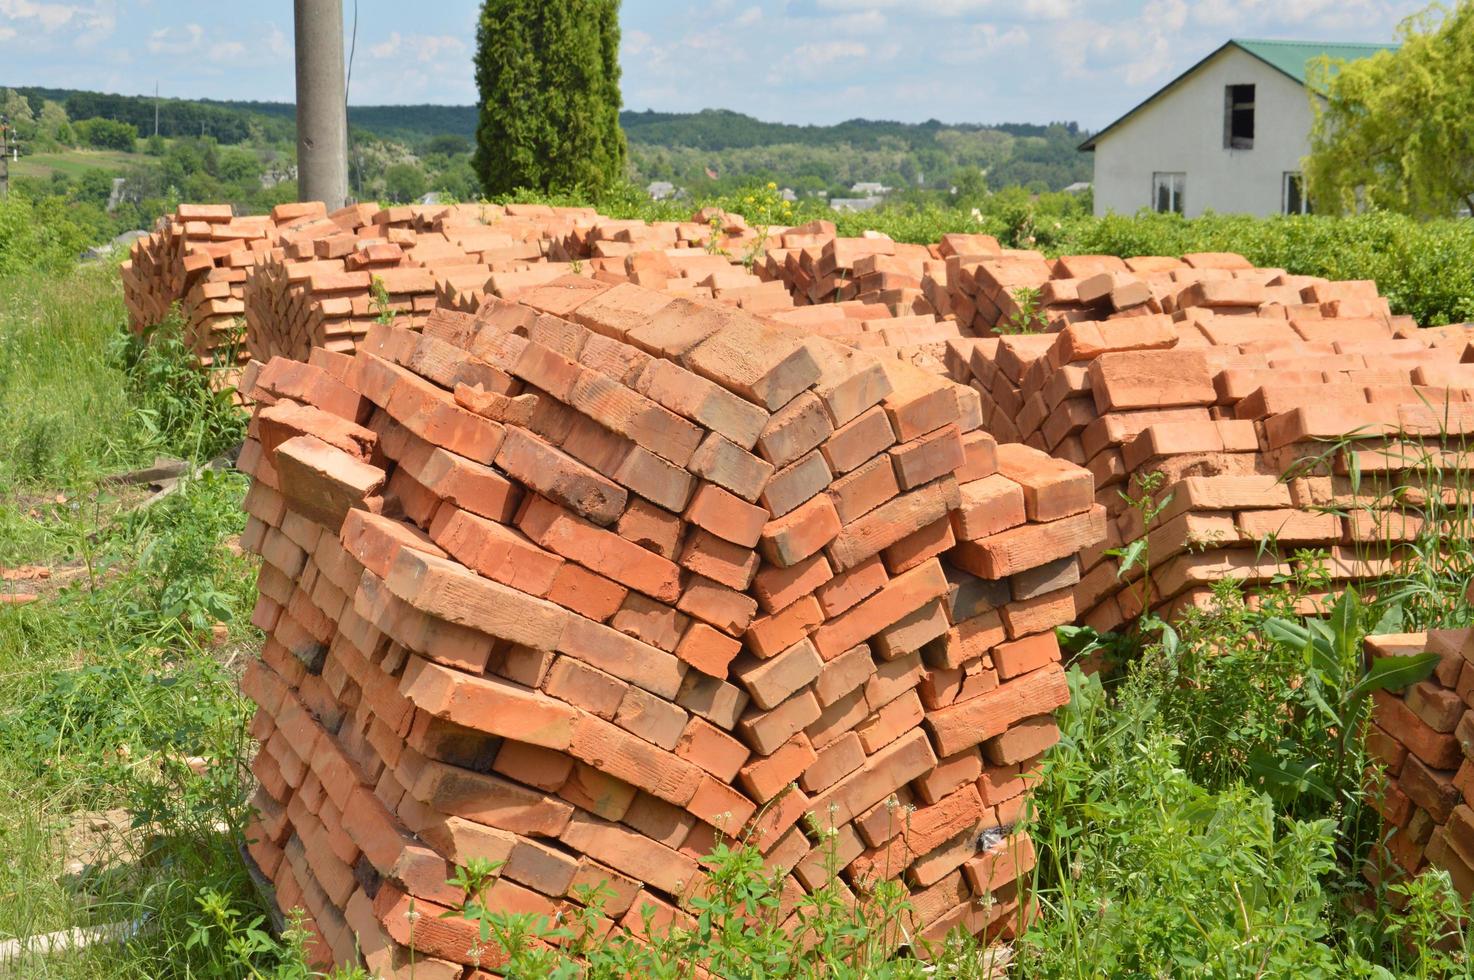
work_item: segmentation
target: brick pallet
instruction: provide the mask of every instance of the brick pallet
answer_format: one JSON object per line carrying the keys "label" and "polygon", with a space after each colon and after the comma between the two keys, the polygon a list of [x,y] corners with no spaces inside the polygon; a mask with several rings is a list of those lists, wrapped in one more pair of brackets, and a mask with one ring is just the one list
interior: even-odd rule
{"label": "brick pallet", "polygon": [[874,232],[858,238],[836,238],[833,223],[818,221],[779,232],[777,248],[769,248],[760,267],[765,278],[783,282],[800,305],[823,304],[851,300],[885,307],[895,316],[938,312],[923,292],[923,281],[930,276],[944,274],[940,253],[926,246],[893,242],[889,237]]}
{"label": "brick pallet", "polygon": [[[1107,540],[1081,555],[1080,611],[1090,625],[1114,629],[1150,605],[1162,613],[1206,600],[1213,582],[1225,577],[1260,584],[1291,572],[1290,553],[1301,548],[1324,548],[1336,583],[1374,579],[1390,569],[1398,548],[1419,526],[1417,512],[1379,496],[1424,469],[1418,445],[1435,445],[1445,434],[1456,439],[1468,428],[1468,402],[1474,395],[1474,367],[1461,365],[1471,337],[1465,327],[1421,331],[1390,315],[1372,283],[1334,283],[1259,269],[1262,286],[1249,277],[1196,281],[1161,299],[1173,315],[1132,313],[1110,319],[1062,323],[1058,333],[953,342],[948,355],[949,373],[981,393],[985,428],[1001,443],[1015,443],[1089,469],[1111,518]],[[1152,558],[1154,594],[1145,595],[1104,551],[1146,534]],[[1142,474],[1161,473],[1156,502],[1170,503],[1149,530],[1120,494],[1139,496]],[[1354,431],[1364,486],[1353,494],[1346,454],[1331,453],[1320,467],[1305,469],[1305,458],[1328,455],[1325,442]],[[1212,305],[1232,297],[1232,308]]]}
{"label": "brick pallet", "polygon": [[382,314],[373,294],[375,278],[383,285],[389,311],[417,326],[442,298],[468,288],[478,293],[492,277],[532,276],[538,282],[564,273],[550,258],[564,254],[565,239],[582,223],[598,217],[588,208],[535,209],[529,214],[513,205],[391,207],[373,212],[364,223],[340,229],[308,227],[286,241],[281,253],[261,262],[246,285],[247,344],[251,357],[263,361],[278,355],[304,360],[315,345],[347,354]]}
{"label": "brick pallet", "polygon": [[1458,629],[1367,637],[1365,646],[1369,657],[1437,652],[1441,659],[1432,676],[1400,693],[1377,691],[1366,743],[1376,763],[1368,781],[1382,791],[1373,797],[1388,831],[1384,847],[1373,852],[1362,871],[1372,883],[1395,881],[1432,868],[1446,870],[1459,894],[1467,901],[1474,897],[1474,713],[1469,710],[1474,704],[1474,630]]}
{"label": "brick pallet", "polygon": [[844,893],[861,903],[879,877],[904,881],[915,908],[910,935],[934,941],[956,926],[991,939],[1011,935],[1029,909],[1015,882],[1034,862],[1028,837],[1014,831],[1028,775],[1058,735],[1050,713],[1068,698],[1052,629],[1073,619],[1074,554],[1104,532],[1088,475],[1077,468],[1002,461],[966,390],[908,364],[803,335],[730,306],[570,275],[469,313],[437,309],[419,329],[375,324],[351,357],[317,348],[306,362],[275,358],[261,370],[242,469],[253,475],[243,545],[264,557],[254,620],[270,637],[242,686],[260,704],[251,854],[276,887],[279,905],[308,910],[319,961],[366,961],[387,976],[407,976],[411,938],[419,977],[470,977],[474,925],[439,914],[461,897],[445,884],[453,865],[477,856],[505,862],[488,897],[492,908],[558,917],[582,885],[605,881],[614,895],[600,928],[641,932],[647,909],[658,926],[686,922],[703,886],[703,857],[723,834],[741,836],[785,873],[782,916],[824,878],[815,826],[833,829]]}
{"label": "brick pallet", "polygon": [[[244,289],[250,267],[274,244],[275,221],[269,216],[235,218],[229,205],[180,205],[158,230],[136,241],[121,269],[130,328],[138,334],[164,321],[177,304],[183,323],[183,339],[198,356],[202,365],[227,373],[247,358],[238,327],[245,310]],[[321,205],[280,205],[278,211],[300,215],[322,214]]]}

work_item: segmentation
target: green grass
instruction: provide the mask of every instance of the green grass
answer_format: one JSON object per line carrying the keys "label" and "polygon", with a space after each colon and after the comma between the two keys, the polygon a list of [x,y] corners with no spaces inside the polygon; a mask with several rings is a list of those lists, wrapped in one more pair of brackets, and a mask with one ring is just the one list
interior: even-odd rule
{"label": "green grass", "polygon": [[143,154],[131,153],[116,150],[70,149],[61,151],[31,154],[11,163],[10,172],[12,177],[27,177],[47,179],[58,172],[73,180],[89,170],[99,169],[120,172],[147,159]]}
{"label": "green grass", "polygon": [[[73,955],[28,958],[12,967],[26,977],[124,978],[222,976],[223,949],[186,948],[202,916],[200,896],[216,895],[248,917],[261,912],[236,851],[244,815],[247,705],[237,692],[235,678],[260,639],[247,620],[253,597],[253,563],[227,546],[245,522],[240,505],[246,482],[234,473],[205,472],[159,503],[139,509],[140,492],[108,484],[100,478],[163,453],[203,462],[239,437],[242,422],[190,369],[185,349],[166,331],[147,348],[126,337],[115,267],[94,265],[53,277],[37,273],[0,281],[0,565],[37,564],[54,570],[38,603],[0,607],[0,939],[23,938],[96,923],[142,923],[133,937]],[[105,810],[124,813],[124,831],[101,835],[76,828]],[[225,623],[223,643],[210,627]]]}

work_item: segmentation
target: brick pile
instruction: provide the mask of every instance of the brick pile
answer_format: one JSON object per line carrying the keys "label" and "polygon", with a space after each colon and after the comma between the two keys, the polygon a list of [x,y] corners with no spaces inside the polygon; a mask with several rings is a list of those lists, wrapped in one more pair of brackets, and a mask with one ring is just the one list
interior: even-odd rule
{"label": "brick pile", "polygon": [[467,290],[479,295],[490,279],[498,279],[502,291],[510,293],[563,274],[568,265],[555,262],[580,224],[598,218],[591,209],[487,204],[462,206],[399,206],[382,209],[354,206],[333,215],[337,222],[319,222],[281,230],[282,246],[256,266],[246,285],[247,346],[251,357],[264,362],[274,355],[305,359],[314,346],[348,354],[384,312],[374,296],[376,278],[386,294],[383,308],[417,327],[437,304],[454,305],[456,295]]}
{"label": "brick pile", "polygon": [[764,278],[783,282],[799,305],[825,304],[850,300],[886,307],[894,317],[917,313],[932,314],[938,312],[923,293],[923,282],[929,275],[942,273],[943,264],[936,251],[924,245],[898,243],[878,232],[855,238],[837,237],[832,222],[816,221],[776,233],[777,247],[769,247],[759,268]]}
{"label": "brick pile", "polygon": [[[233,369],[248,360],[239,323],[245,312],[244,290],[250,268],[274,246],[276,219],[272,216],[234,217],[230,205],[181,204],[154,232],[135,241],[121,271],[130,328],[138,334],[164,321],[176,304],[183,322],[183,339],[199,357],[202,366],[218,368],[221,383],[233,383]],[[304,217],[323,214],[321,204],[280,205],[275,213]]]}
{"label": "brick pile", "polygon": [[1367,782],[1381,791],[1372,795],[1386,827],[1385,847],[1375,849],[1362,870],[1370,882],[1389,882],[1435,868],[1447,871],[1458,893],[1467,901],[1474,897],[1474,711],[1474,630],[1458,629],[1367,637],[1366,650],[1369,657],[1435,652],[1441,656],[1433,676],[1400,692],[1377,691],[1367,737],[1368,749],[1377,764]]}
{"label": "brick pile", "polygon": [[[1199,280],[1162,299],[1166,313],[1077,321],[1054,333],[956,341],[948,352],[948,371],[980,393],[985,428],[1001,443],[1021,443],[1060,461],[1087,466],[1111,519],[1106,540],[1081,555],[1080,611],[1089,625],[1112,629],[1151,606],[1161,613],[1206,600],[1213,582],[1225,577],[1260,584],[1291,572],[1290,555],[1298,549],[1324,549],[1337,584],[1375,578],[1390,570],[1397,543],[1416,533],[1419,518],[1381,495],[1423,467],[1417,449],[1401,444],[1401,437],[1436,440],[1444,432],[1456,439],[1469,427],[1467,402],[1474,396],[1474,367],[1460,364],[1471,339],[1464,327],[1419,331],[1403,318],[1390,317],[1372,282],[1329,282],[1273,273],[1263,286],[1246,277]],[[1146,596],[1105,552],[1147,534],[1155,592]],[[1356,431],[1360,468],[1369,478],[1355,495],[1343,453],[1314,470],[1296,469],[1307,457],[1326,453],[1324,442]],[[1161,473],[1155,500],[1170,503],[1149,530],[1121,493],[1139,497],[1142,475]]]}
{"label": "brick pile", "polygon": [[249,850],[286,907],[308,910],[319,961],[366,961],[387,976],[407,976],[412,941],[418,977],[469,977],[475,925],[441,913],[462,898],[444,881],[472,856],[504,861],[487,899],[492,909],[558,916],[576,903],[577,886],[604,882],[612,892],[601,929],[687,924],[704,882],[703,858],[724,834],[746,840],[785,873],[781,916],[825,879],[817,829],[832,829],[842,892],[860,903],[879,877],[903,881],[914,905],[910,936],[936,941],[955,926],[991,938],[1010,935],[1029,907],[1015,884],[1035,860],[1028,837],[1014,831],[1029,774],[1058,735],[1050,713],[1068,698],[1053,627],[1073,619],[1074,554],[1103,532],[1088,473],[994,445],[967,390],[907,364],[804,335],[730,306],[568,275],[470,314],[437,309],[419,329],[375,324],[351,356],[315,348],[306,362],[275,358],[260,371],[242,469],[253,475],[243,545],[264,557],[254,620],[269,637],[242,686],[257,703],[258,779]]}

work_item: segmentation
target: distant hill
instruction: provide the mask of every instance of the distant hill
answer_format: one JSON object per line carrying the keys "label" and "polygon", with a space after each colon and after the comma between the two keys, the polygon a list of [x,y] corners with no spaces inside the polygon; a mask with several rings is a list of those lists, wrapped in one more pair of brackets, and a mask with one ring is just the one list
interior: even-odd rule
{"label": "distant hill", "polygon": [[[752,179],[771,180],[804,192],[842,193],[855,182],[876,182],[899,189],[948,187],[961,181],[982,180],[992,188],[1017,184],[1052,191],[1091,177],[1090,158],[1074,149],[1085,135],[1074,122],[979,124],[929,121],[918,123],[857,119],[826,126],[765,122],[729,109],[674,114],[649,110],[621,112],[620,119],[631,148],[633,177],[641,183],[660,179],[694,191],[709,191]],[[161,99],[157,103],[159,130],[165,136],[211,135],[223,143],[292,140],[296,106],[278,102]],[[350,127],[359,132],[420,147],[436,136],[454,135],[474,140],[478,111],[475,106],[423,105],[349,106]],[[152,97],[115,95],[76,90],[21,87],[17,90],[38,104],[42,98],[61,102],[73,120],[102,116],[135,124],[143,135],[153,132],[156,105]]]}

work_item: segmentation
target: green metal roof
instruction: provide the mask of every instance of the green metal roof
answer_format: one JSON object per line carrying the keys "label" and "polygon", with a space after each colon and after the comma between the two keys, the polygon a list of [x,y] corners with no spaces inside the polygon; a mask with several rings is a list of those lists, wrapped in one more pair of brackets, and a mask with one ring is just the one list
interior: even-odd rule
{"label": "green metal roof", "polygon": [[1229,42],[1251,54],[1303,84],[1307,82],[1306,72],[1309,62],[1321,56],[1326,56],[1334,60],[1353,61],[1368,57],[1380,51],[1396,49],[1397,44],[1341,43],[1329,43],[1298,41],[1234,39]]}
{"label": "green metal roof", "polygon": [[1391,43],[1352,43],[1274,40],[1230,39],[1108,126],[1086,139],[1078,148],[1083,151],[1093,151],[1099,139],[1119,126],[1138,112],[1175,87],[1221,53],[1231,47],[1238,48],[1269,65],[1302,85],[1307,84],[1307,68],[1310,62],[1323,55],[1346,61],[1359,60],[1381,51],[1396,49],[1398,45]]}

